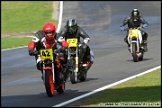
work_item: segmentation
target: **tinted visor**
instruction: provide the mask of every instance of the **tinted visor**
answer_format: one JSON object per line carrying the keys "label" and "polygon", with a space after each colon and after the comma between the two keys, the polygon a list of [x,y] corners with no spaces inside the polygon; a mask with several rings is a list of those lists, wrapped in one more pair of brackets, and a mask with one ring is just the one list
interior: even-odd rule
{"label": "tinted visor", "polygon": [[137,12],[133,12],[133,17],[134,21],[137,21],[138,19],[138,13]]}
{"label": "tinted visor", "polygon": [[52,36],[56,33],[53,31],[51,32],[45,32],[46,36]]}
{"label": "tinted visor", "polygon": [[133,16],[136,16],[137,18],[137,12],[133,12]]}

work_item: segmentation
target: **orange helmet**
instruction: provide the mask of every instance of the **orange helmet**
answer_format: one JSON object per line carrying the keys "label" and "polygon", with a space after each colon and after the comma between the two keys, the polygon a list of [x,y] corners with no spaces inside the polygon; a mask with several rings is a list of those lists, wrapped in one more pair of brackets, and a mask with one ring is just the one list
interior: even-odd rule
{"label": "orange helmet", "polygon": [[52,42],[56,34],[56,28],[54,24],[50,22],[49,22],[45,24],[43,28],[44,33],[45,31],[45,36],[47,43],[49,41],[50,42],[51,40]]}

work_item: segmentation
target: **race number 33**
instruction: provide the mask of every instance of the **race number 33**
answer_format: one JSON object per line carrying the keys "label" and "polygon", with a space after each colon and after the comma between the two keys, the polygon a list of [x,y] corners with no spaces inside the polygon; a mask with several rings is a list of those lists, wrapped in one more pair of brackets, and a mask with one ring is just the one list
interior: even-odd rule
{"label": "race number 33", "polygon": [[42,61],[43,61],[47,59],[48,59],[52,60],[53,58],[53,56],[52,49],[42,49],[40,50],[40,54]]}
{"label": "race number 33", "polygon": [[76,47],[78,42],[77,38],[69,38],[71,39],[67,39],[67,41],[69,45],[68,47]]}

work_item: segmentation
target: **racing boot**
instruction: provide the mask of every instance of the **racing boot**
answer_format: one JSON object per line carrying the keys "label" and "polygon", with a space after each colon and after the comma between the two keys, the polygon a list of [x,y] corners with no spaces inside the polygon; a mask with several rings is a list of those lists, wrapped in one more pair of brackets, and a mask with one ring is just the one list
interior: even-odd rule
{"label": "racing boot", "polygon": [[146,53],[148,50],[147,45],[147,41],[146,43],[147,39],[144,43],[144,49]]}
{"label": "racing boot", "polygon": [[43,81],[43,70],[41,70],[42,75],[41,78]]}
{"label": "racing boot", "polygon": [[91,62],[90,59],[90,54],[86,55],[85,56],[85,62],[88,66]]}
{"label": "racing boot", "polygon": [[90,61],[92,65],[94,61],[94,55],[93,51],[90,51]]}
{"label": "racing boot", "polygon": [[148,35],[146,33],[143,37],[143,44],[145,52],[149,51],[148,50],[147,45],[147,39]]}

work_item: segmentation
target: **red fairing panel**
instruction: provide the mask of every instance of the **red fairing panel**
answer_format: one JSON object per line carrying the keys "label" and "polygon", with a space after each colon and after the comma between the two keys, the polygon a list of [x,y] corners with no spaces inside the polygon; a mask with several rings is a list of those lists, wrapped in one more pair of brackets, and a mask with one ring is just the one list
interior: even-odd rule
{"label": "red fairing panel", "polygon": [[68,47],[68,42],[64,41],[62,41],[62,46],[64,47]]}
{"label": "red fairing panel", "polygon": [[34,41],[30,41],[28,44],[28,49],[34,49],[35,48],[35,44]]}

